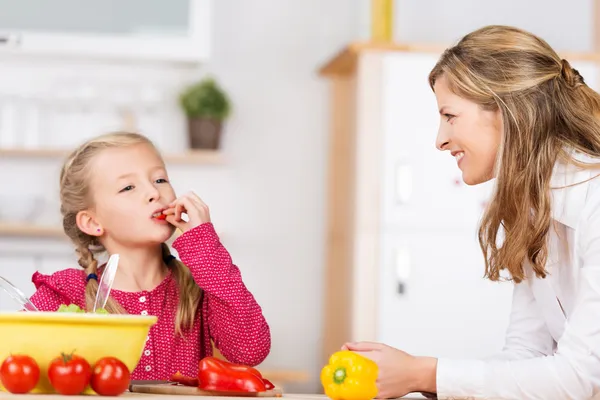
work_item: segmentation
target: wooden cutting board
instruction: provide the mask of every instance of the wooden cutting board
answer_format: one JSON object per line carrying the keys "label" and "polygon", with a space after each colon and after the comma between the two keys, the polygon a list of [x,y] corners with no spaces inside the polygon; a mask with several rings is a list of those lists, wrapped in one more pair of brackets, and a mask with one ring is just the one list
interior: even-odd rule
{"label": "wooden cutting board", "polygon": [[245,397],[283,397],[282,390],[276,387],[273,389],[263,392],[248,393],[246,392],[233,392],[211,391],[206,391],[195,387],[158,381],[152,382],[153,381],[138,382],[132,381],[129,387],[129,392],[151,394],[180,395],[205,396]]}

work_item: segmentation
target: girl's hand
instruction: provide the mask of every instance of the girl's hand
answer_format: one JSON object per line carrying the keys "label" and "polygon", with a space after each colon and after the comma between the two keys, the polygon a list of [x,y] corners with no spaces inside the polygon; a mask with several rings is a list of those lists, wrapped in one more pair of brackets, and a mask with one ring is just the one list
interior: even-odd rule
{"label": "girl's hand", "polygon": [[436,382],[435,378],[436,374],[437,361],[435,358],[417,357],[408,354],[402,351],[380,343],[366,342],[361,342],[357,343],[347,343],[341,348],[344,350],[349,350],[373,360],[378,366],[379,370],[377,382],[378,392],[377,398],[398,398],[413,392],[427,392],[434,393],[436,390]]}
{"label": "girl's hand", "polygon": [[[169,204],[167,209],[162,212],[166,215],[166,220],[184,233],[200,225],[211,221],[208,207],[194,192],[189,192]],[[181,216],[185,213],[187,215],[188,221],[183,220]]]}

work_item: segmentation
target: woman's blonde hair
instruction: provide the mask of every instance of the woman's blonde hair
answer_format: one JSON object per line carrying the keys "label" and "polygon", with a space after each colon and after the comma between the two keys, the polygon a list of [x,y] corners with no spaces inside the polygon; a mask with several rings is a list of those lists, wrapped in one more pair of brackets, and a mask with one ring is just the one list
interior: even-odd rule
{"label": "woman's blonde hair", "polygon": [[[84,269],[86,274],[98,274],[98,264],[95,255],[105,250],[96,237],[88,235],[80,230],[77,225],[76,218],[78,213],[93,206],[91,190],[89,184],[91,172],[91,162],[95,156],[106,149],[126,147],[143,144],[150,146],[159,154],[152,142],[143,135],[125,132],[116,132],[103,135],[88,141],[72,152],[64,163],[60,176],[60,187],[61,213],[63,217],[63,227],[66,234],[76,246],[76,250],[79,256],[79,265]],[[183,330],[192,326],[201,300],[202,294],[200,287],[196,284],[189,269],[179,260],[173,259],[168,264],[174,278],[178,284],[180,297],[175,323],[177,333],[181,334]],[[87,282],[85,292],[86,308],[89,312],[93,307],[98,287],[98,281],[91,279]],[[106,308],[109,313],[125,313],[125,309],[113,299],[109,298]],[[167,244],[163,243],[162,248],[163,260],[170,256],[170,250]]]}
{"label": "woman's blonde hair", "polygon": [[[555,162],[559,160],[588,168],[571,157],[571,152],[576,151],[593,156],[600,156],[600,96],[586,85],[582,76],[563,59],[542,39],[526,31],[513,27],[493,25],[481,28],[467,35],[454,46],[445,51],[429,75],[429,83],[432,89],[439,78],[443,76],[454,94],[479,104],[485,110],[500,110],[503,122],[502,139],[496,162],[496,190],[483,216],[479,230],[479,241],[486,260],[485,276],[493,281],[500,280],[500,270],[506,269],[517,284],[525,278],[524,262],[530,262],[537,277],[544,278],[547,273],[545,266],[548,254],[547,241],[551,223],[551,194],[550,182]],[[501,248],[496,244],[500,227],[505,231]]]}

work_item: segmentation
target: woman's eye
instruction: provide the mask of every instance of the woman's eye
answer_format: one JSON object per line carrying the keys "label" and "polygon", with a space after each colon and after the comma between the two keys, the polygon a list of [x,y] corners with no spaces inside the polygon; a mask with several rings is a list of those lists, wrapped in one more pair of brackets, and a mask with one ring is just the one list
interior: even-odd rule
{"label": "woman's eye", "polygon": [[446,118],[447,122],[450,122],[455,116],[451,114],[444,114],[442,115]]}
{"label": "woman's eye", "polygon": [[162,178],[158,179],[157,178],[156,183],[167,183],[168,181],[166,179]]}

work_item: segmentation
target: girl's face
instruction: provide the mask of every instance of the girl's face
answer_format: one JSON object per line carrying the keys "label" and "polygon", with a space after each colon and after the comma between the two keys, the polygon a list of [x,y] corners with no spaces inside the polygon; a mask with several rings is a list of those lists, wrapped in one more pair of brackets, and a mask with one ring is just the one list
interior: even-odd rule
{"label": "girl's face", "polygon": [[458,166],[462,172],[463,181],[469,185],[476,185],[492,179],[495,175],[494,170],[502,133],[502,118],[499,110],[491,111],[485,110],[477,104],[473,102],[460,97],[451,92],[443,75],[435,82],[434,89],[441,118],[439,130],[435,146],[442,151],[449,151],[456,160]]}
{"label": "girl's face", "polygon": [[165,221],[154,217],[176,198],[175,193],[169,181],[163,160],[152,147],[145,143],[128,147],[107,149],[98,154],[91,162],[90,191],[94,205],[92,209],[85,212],[90,218],[78,218],[94,234],[99,228],[103,237],[126,246],[142,246],[162,243],[170,238],[175,228]]}

